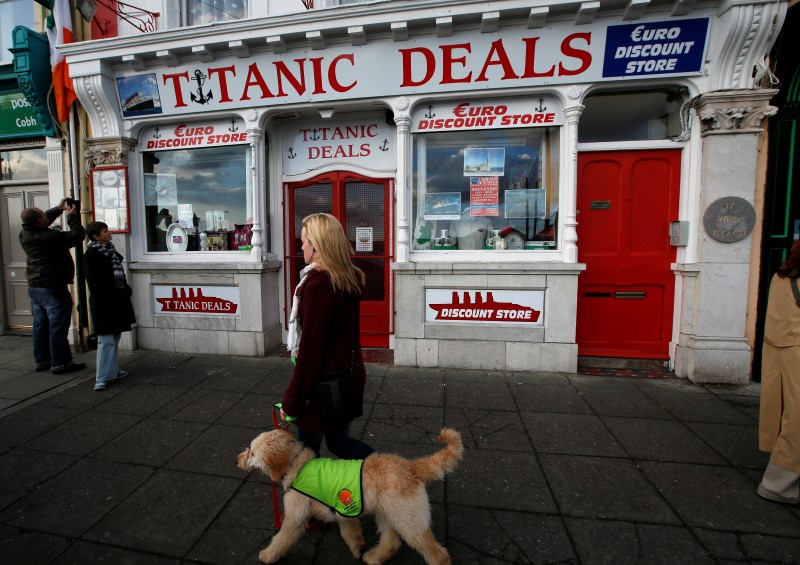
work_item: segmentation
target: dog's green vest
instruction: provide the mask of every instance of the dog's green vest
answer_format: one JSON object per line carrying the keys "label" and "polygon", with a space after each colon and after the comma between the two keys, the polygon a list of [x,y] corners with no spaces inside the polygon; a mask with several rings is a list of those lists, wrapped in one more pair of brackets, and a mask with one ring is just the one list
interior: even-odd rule
{"label": "dog's green vest", "polygon": [[316,458],[309,461],[304,465],[291,485],[293,489],[320,502],[345,517],[355,517],[360,515],[362,511],[361,471],[363,460],[337,460],[326,458]]}

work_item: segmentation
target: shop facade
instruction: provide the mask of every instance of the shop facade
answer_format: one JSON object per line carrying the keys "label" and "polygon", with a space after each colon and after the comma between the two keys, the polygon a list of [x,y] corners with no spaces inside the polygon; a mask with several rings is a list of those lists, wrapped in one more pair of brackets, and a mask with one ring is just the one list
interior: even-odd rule
{"label": "shop facade", "polygon": [[393,349],[395,364],[483,369],[575,371],[579,356],[661,359],[680,375],[701,382],[745,382],[749,377],[752,346],[746,333],[755,218],[751,213],[757,193],[758,140],[774,91],[756,84],[752,73],[771,46],[783,20],[785,2],[637,5],[607,9],[594,2],[536,8],[519,1],[477,2],[423,2],[363,4],[273,18],[253,19],[76,44],[62,48],[92,130],[86,141],[93,216],[108,223],[129,260],[140,348],[263,356],[285,341],[287,308],[302,262],[299,240],[301,218],[312,212],[331,212],[341,220],[368,279],[362,311],[362,344]]}

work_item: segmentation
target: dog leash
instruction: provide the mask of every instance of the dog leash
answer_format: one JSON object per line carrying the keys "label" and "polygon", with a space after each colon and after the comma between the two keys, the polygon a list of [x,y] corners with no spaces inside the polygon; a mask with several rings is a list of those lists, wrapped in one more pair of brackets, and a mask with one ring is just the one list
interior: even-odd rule
{"label": "dog leash", "polygon": [[[276,429],[288,432],[290,423],[296,419],[287,415],[283,422],[280,416],[280,411],[282,407],[282,403],[276,403],[273,408],[272,413],[272,420]],[[282,523],[280,515],[279,496],[277,484],[273,479],[272,484],[272,495],[275,525],[277,530],[281,529]]]}

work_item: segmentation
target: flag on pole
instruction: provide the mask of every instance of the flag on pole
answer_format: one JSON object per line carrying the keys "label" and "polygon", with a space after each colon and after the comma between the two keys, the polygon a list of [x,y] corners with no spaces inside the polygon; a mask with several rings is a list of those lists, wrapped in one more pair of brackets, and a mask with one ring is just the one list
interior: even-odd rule
{"label": "flag on pole", "polygon": [[73,28],[69,0],[53,0],[52,6],[53,27],[47,30],[50,49],[50,58],[53,80],[53,87],[56,103],[58,122],[68,121],[70,105],[77,99],[72,80],[69,75],[67,64],[62,54],[55,47],[73,42]]}

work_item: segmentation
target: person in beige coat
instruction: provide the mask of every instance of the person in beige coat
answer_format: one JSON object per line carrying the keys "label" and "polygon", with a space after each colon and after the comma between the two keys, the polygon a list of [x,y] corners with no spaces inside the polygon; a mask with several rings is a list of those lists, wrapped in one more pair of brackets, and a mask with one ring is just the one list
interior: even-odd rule
{"label": "person in beige coat", "polygon": [[793,284],[797,285],[800,272],[800,241],[795,241],[786,262],[781,266],[771,280],[767,308],[763,349],[759,431],[759,450],[771,453],[770,460],[756,492],[767,500],[790,504],[800,503],[800,304],[792,288]]}

